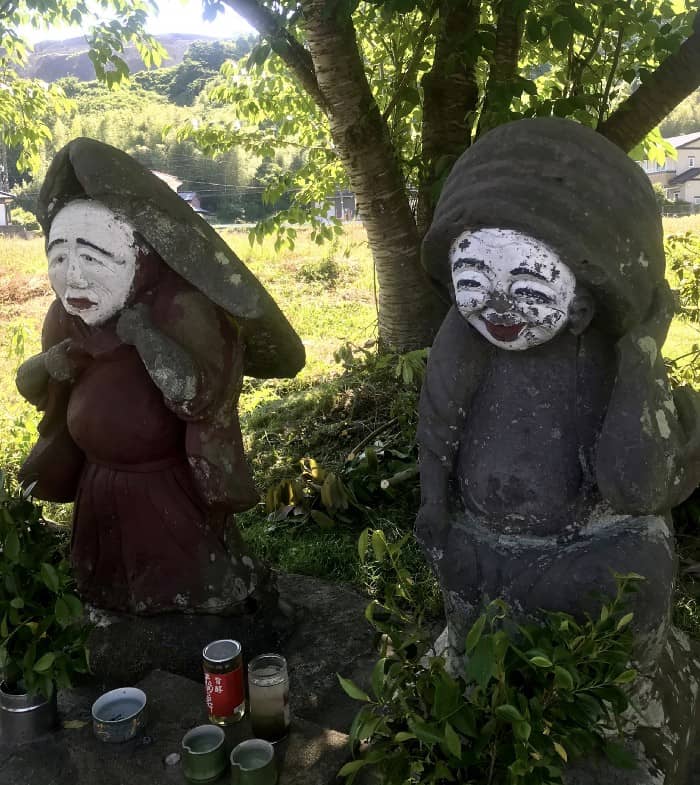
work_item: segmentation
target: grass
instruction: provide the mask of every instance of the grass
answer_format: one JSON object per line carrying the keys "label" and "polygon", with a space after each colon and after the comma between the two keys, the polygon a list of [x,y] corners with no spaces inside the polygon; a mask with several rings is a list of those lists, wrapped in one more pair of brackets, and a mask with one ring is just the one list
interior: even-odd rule
{"label": "grass", "polygon": [[[369,505],[349,508],[334,525],[324,527],[307,514],[271,521],[262,505],[238,517],[245,537],[256,552],[280,569],[373,585],[377,579],[358,561],[356,540],[363,526],[383,528],[392,538],[410,530],[419,501],[415,478],[389,492],[376,490],[378,475],[390,471],[389,451],[407,451],[407,465],[416,459],[412,447],[418,388],[416,383],[406,384],[395,376],[396,357],[380,362],[366,345],[377,337],[372,262],[362,227],[353,226],[334,245],[318,246],[302,231],[294,248],[276,252],[272,240],[250,247],[246,231],[225,230],[225,239],[266,286],[305,342],[307,365],[294,380],[246,380],[239,405],[247,451],[260,491],[300,475],[300,459],[310,456],[331,471],[343,476],[351,493],[368,493]],[[20,398],[14,387],[14,374],[19,361],[39,350],[41,322],[52,297],[47,283],[42,240],[0,239],[3,260],[0,282],[0,468],[15,468],[33,441],[38,415]],[[685,318],[675,318],[663,353],[672,359],[688,353],[700,340],[700,329]],[[679,621],[700,634],[700,611],[692,593],[694,584],[688,582],[678,604]],[[367,460],[363,443],[375,433],[366,446],[378,441],[379,474],[371,475],[359,471]],[[700,231],[700,215],[688,218],[665,219],[666,232]],[[405,555],[408,568],[415,573],[426,569],[416,546],[410,544]],[[685,522],[683,531],[692,539],[700,512]],[[350,343],[344,366],[334,360],[334,352]],[[71,508],[49,508],[49,514],[66,520]],[[359,472],[354,481],[349,468]]]}

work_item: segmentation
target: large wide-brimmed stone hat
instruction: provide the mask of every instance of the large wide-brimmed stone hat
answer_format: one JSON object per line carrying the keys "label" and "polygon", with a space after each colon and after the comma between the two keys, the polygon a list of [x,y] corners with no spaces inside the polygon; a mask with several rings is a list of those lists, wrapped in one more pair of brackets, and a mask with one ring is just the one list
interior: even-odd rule
{"label": "large wide-brimmed stone hat", "polygon": [[49,168],[39,196],[38,217],[47,238],[52,221],[60,209],[75,198],[90,198],[100,202],[130,223],[170,267],[230,315],[244,332],[245,342],[244,373],[261,378],[294,376],[305,364],[305,352],[302,342],[265,288],[208,223],[162,180],[123,151],[94,139],[77,137],[57,153]]}
{"label": "large wide-brimmed stone hat", "polygon": [[665,261],[661,218],[652,186],[641,168],[618,147],[598,133],[571,120],[556,118],[521,119],[498,127],[484,135],[458,159],[444,185],[430,229],[423,242],[422,257],[427,273],[448,293],[452,288],[448,249],[462,231],[490,227],[517,230],[548,244],[573,271],[577,280],[589,288],[597,300],[597,322],[608,331],[619,336],[644,320],[652,302],[655,290],[664,279]]}

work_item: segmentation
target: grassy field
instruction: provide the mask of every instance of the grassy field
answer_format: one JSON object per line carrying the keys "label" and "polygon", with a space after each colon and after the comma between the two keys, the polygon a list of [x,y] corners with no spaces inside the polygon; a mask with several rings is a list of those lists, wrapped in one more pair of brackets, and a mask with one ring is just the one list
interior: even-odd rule
{"label": "grassy field", "polygon": [[[334,352],[348,342],[358,348],[377,337],[372,260],[361,226],[352,226],[335,244],[318,246],[301,232],[295,248],[275,252],[272,240],[251,248],[245,231],[225,231],[225,239],[267,287],[304,341],[308,363],[295,380],[246,380],[240,404],[247,449],[260,490],[300,474],[299,459],[309,455],[335,471],[379,428],[382,445],[400,450],[410,449],[418,384],[403,384],[395,377],[396,357],[384,365],[356,350],[357,360],[343,366],[334,360]],[[33,441],[37,414],[18,396],[13,383],[17,363],[39,350],[41,322],[52,297],[47,281],[42,239],[30,240],[0,239],[3,259],[0,278],[0,467],[15,467]],[[379,491],[377,509],[351,510],[347,522],[325,527],[308,518],[270,521],[262,505],[239,518],[246,537],[259,554],[284,570],[306,572],[343,580],[369,579],[358,565],[355,542],[362,526],[380,526],[394,534],[410,529],[417,503],[415,480],[385,498]],[[700,330],[685,319],[675,318],[664,352],[671,359],[685,354],[700,342]],[[700,216],[665,221],[666,232],[700,231]],[[50,507],[49,515],[65,521],[70,516],[68,507]],[[412,550],[407,557],[415,569],[422,569],[419,555]]]}

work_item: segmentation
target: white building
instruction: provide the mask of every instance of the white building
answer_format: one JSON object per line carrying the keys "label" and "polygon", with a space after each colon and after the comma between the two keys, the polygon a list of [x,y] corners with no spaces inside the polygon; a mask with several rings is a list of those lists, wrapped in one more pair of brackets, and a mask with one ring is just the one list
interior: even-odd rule
{"label": "white building", "polygon": [[669,201],[683,201],[695,205],[700,209],[700,131],[666,139],[676,150],[678,159],[666,158],[663,165],[649,161],[642,161],[640,164],[649,177],[652,183],[659,183],[666,189],[666,196]]}

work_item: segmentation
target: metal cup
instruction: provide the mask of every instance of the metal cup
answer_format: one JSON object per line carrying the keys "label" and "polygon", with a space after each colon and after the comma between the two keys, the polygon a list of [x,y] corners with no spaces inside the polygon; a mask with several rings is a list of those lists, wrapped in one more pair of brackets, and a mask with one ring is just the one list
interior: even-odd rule
{"label": "metal cup", "polygon": [[278,777],[274,748],[271,743],[261,739],[252,739],[240,743],[232,752],[230,757],[231,767],[231,785],[277,785]]}
{"label": "metal cup", "polygon": [[221,728],[215,725],[200,725],[187,732],[181,741],[183,774],[189,782],[201,784],[212,782],[219,778],[226,768],[228,763],[225,745],[225,733]]}

